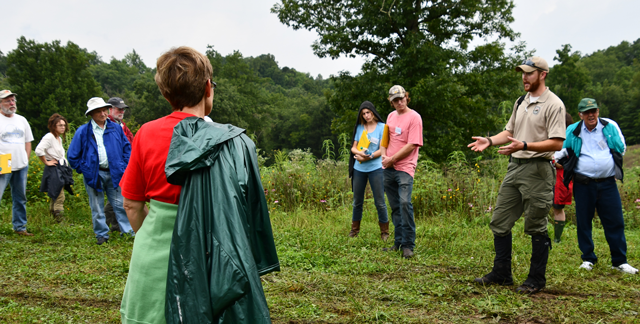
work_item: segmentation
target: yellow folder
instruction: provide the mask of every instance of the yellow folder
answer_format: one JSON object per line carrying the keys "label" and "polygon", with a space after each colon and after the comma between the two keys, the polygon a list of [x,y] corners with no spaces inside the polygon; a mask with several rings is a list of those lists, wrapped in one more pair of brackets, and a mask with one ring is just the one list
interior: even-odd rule
{"label": "yellow folder", "polygon": [[0,154],[0,174],[6,174],[11,173],[11,154]]}
{"label": "yellow folder", "polygon": [[363,151],[369,148],[370,142],[368,139],[368,134],[366,130],[367,129],[363,130],[362,134],[358,142],[358,150]]}
{"label": "yellow folder", "polygon": [[385,124],[381,141],[380,146],[387,148],[388,148],[389,140],[390,140],[389,129],[388,125]]}

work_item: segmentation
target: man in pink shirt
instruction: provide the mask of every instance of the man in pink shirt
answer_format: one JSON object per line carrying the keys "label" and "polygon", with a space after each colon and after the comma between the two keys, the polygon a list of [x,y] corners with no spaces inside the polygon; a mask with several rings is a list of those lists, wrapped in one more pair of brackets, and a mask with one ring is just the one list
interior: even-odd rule
{"label": "man in pink shirt", "polygon": [[392,212],[392,219],[395,229],[394,235],[395,239],[392,247],[383,249],[387,251],[397,251],[402,248],[403,258],[410,258],[414,255],[413,250],[415,246],[415,225],[412,202],[411,204],[413,180],[417,164],[419,148],[423,145],[422,120],[418,113],[406,106],[410,101],[409,94],[401,85],[394,85],[389,91],[388,99],[395,109],[387,118],[390,138],[386,153],[383,147],[382,160],[385,180],[384,181],[385,190]]}

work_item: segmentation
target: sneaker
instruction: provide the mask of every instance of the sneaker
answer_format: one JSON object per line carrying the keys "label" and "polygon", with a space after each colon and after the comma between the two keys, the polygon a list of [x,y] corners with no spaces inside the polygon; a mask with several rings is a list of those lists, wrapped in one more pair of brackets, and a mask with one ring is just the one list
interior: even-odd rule
{"label": "sneaker", "polygon": [[586,261],[584,261],[579,268],[582,269],[584,269],[590,271],[593,269],[593,263]]}
{"label": "sneaker", "polygon": [[16,234],[23,236],[32,236],[35,234],[30,233],[25,230],[21,231],[15,231]]}
{"label": "sneaker", "polygon": [[627,263],[621,265],[616,267],[612,265],[612,269],[616,269],[624,273],[631,274],[637,274],[639,270],[631,266]]}
{"label": "sneaker", "polygon": [[109,238],[102,237],[98,237],[97,240],[97,245],[101,245],[109,240],[107,239]]}

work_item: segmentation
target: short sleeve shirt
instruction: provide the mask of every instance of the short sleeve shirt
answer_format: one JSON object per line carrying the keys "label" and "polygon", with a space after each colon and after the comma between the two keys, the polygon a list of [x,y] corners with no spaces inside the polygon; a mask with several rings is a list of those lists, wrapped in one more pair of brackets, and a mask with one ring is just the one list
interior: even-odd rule
{"label": "short sleeve shirt", "polygon": [[12,117],[7,117],[0,113],[0,154],[11,154],[11,167],[12,171],[18,171],[28,166],[29,158],[26,153],[25,144],[33,141],[33,135],[30,126],[27,121],[23,116],[14,113]]}
{"label": "short sleeve shirt", "polygon": [[[565,111],[565,107],[561,99],[547,88],[537,101],[530,103],[530,93],[528,93],[519,107],[515,102],[513,112],[505,128],[508,131],[512,133],[514,138],[520,141],[525,141],[529,143],[538,142],[553,138],[565,139],[566,134]],[[546,158],[550,160],[553,159],[554,151],[545,152],[523,151],[519,151],[512,154],[512,157],[526,159],[541,157]]]}
{"label": "short sleeve shirt", "polygon": [[[378,150],[379,150],[383,135],[385,123],[378,122],[376,127],[374,131],[367,135],[369,141],[369,145],[366,149],[365,153],[372,154]],[[377,170],[382,168],[382,160],[380,155],[379,157],[371,160],[362,162],[356,161],[354,165],[354,169],[361,172],[369,172]],[[357,128],[355,137],[353,141],[359,141],[365,128],[360,124]],[[358,149],[362,151],[359,146]]]}
{"label": "short sleeve shirt", "polygon": [[177,111],[167,116],[144,124],[136,134],[129,163],[120,183],[122,194],[125,198],[138,201],[147,201],[151,199],[172,204],[178,204],[181,186],[170,184],[166,180],[165,167],[174,127],[183,119],[194,115]]}
{"label": "short sleeve shirt", "polygon": [[407,173],[413,177],[414,176],[418,158],[419,148],[423,146],[423,135],[422,120],[420,115],[408,107],[409,111],[401,115],[394,111],[387,117],[387,124],[389,128],[389,134],[390,138],[389,145],[387,149],[387,156],[392,156],[409,143],[418,145],[408,156],[401,160],[395,162],[394,169],[398,171],[402,171]]}

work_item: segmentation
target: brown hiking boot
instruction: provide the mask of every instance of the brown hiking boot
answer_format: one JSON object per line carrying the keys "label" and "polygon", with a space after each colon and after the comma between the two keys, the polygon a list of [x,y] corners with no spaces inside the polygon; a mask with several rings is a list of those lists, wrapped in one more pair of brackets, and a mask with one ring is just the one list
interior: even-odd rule
{"label": "brown hiking boot", "polygon": [[55,220],[57,223],[61,223],[64,219],[63,215],[63,211],[57,210],[55,211],[53,211],[53,216]]}
{"label": "brown hiking boot", "polygon": [[389,237],[389,222],[385,223],[383,223],[379,222],[380,231],[381,233],[380,235],[382,240],[386,242]]}
{"label": "brown hiking boot", "polygon": [[411,249],[407,248],[403,248],[403,258],[408,259],[413,257],[414,255],[414,253]]}
{"label": "brown hiking boot", "polygon": [[351,230],[349,234],[349,237],[357,237],[359,233],[360,229],[360,225],[361,221],[352,221],[351,228]]}

